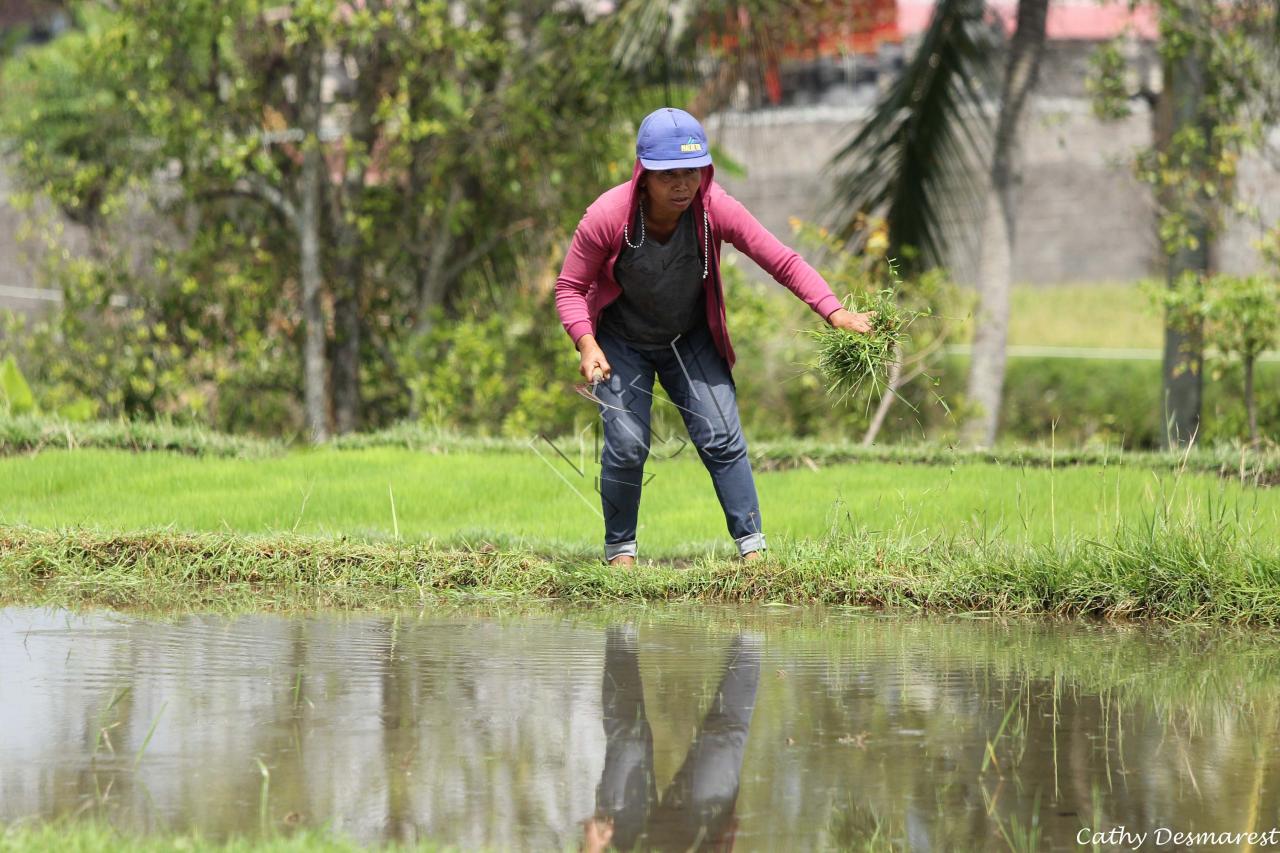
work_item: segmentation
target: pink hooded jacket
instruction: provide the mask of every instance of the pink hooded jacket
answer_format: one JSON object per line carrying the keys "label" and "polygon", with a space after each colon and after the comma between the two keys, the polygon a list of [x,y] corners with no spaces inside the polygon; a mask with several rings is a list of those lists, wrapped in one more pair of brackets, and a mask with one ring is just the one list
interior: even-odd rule
{"label": "pink hooded jacket", "polygon": [[[691,204],[700,247],[703,241],[702,226],[704,206],[709,218],[712,255],[709,274],[705,280],[707,317],[716,347],[732,369],[736,359],[728,334],[722,282],[719,269],[721,244],[726,239],[825,319],[843,305],[822,277],[794,251],[783,244],[753,217],[744,206],[713,181],[714,166],[702,166],[701,184]],[[623,230],[636,212],[638,179],[645,171],[637,157],[631,179],[604,192],[587,209],[575,231],[572,242],[555,285],[555,298],[559,319],[576,346],[585,333],[595,333],[600,312],[623,292],[612,271],[623,244]]]}

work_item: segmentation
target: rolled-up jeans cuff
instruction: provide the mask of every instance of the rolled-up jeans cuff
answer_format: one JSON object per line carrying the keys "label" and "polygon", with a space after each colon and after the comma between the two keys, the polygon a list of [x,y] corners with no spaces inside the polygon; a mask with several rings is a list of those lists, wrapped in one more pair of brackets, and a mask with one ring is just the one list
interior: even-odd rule
{"label": "rolled-up jeans cuff", "polygon": [[738,546],[740,557],[753,551],[762,551],[767,549],[765,535],[761,532],[756,532],[735,540]]}
{"label": "rolled-up jeans cuff", "polygon": [[620,555],[628,555],[634,557],[637,555],[637,540],[630,540],[632,541],[611,544],[607,542],[604,547],[605,561],[607,562]]}

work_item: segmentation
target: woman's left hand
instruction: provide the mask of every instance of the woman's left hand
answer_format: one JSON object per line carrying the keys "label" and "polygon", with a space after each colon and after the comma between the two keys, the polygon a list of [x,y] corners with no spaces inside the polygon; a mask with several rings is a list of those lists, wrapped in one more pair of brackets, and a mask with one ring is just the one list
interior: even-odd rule
{"label": "woman's left hand", "polygon": [[832,327],[865,334],[869,334],[872,330],[870,318],[878,312],[872,311],[864,313],[856,313],[840,307],[827,318],[829,323]]}

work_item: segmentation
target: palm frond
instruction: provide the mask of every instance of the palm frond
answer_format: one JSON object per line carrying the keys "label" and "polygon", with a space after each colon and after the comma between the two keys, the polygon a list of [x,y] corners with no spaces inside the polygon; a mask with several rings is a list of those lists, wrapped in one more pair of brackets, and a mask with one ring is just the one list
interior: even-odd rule
{"label": "palm frond", "polygon": [[884,215],[888,226],[891,256],[900,256],[903,247],[912,246],[919,252],[917,266],[926,267],[941,264],[946,248],[947,214],[966,215],[981,208],[982,198],[981,176],[992,133],[992,119],[986,105],[996,79],[999,34],[985,22],[983,0],[940,0],[918,50],[851,140],[832,159],[825,170],[833,189],[828,223],[846,240],[856,241],[864,214]]}
{"label": "palm frond", "polygon": [[695,88],[696,112],[709,112],[724,105],[728,93],[737,83],[744,82],[757,91],[763,84],[766,68],[777,63],[781,46],[791,38],[801,35],[800,23],[823,6],[822,0],[621,0],[611,20],[616,29],[612,57],[622,71],[647,77],[652,81]]}
{"label": "palm frond", "polygon": [[677,8],[683,4],[683,0],[647,0],[647,2],[625,2],[620,4],[611,20],[618,34],[613,44],[612,58],[619,67],[625,71],[634,73],[651,66],[655,60],[671,55],[678,36],[673,30],[673,21]]}

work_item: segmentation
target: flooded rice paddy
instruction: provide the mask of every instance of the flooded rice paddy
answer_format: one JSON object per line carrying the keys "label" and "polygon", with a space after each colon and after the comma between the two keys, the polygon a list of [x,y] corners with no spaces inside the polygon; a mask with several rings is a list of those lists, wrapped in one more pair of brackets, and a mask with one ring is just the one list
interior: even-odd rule
{"label": "flooded rice paddy", "polygon": [[608,813],[620,848],[763,850],[872,849],[928,850],[1249,849],[1247,844],[1206,845],[1173,833],[1263,833],[1280,826],[1280,650],[1274,636],[1044,622],[892,617],[857,611],[774,608],[505,609],[488,605],[402,613],[151,617],[19,608],[0,610],[0,822],[96,816],[131,832],[197,831],[215,838],[323,827],[363,842],[435,840],[469,849],[577,850],[586,817]]}

